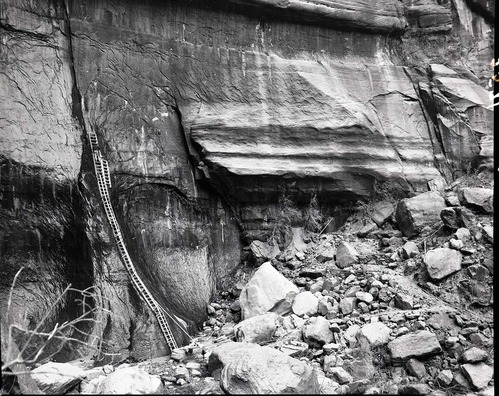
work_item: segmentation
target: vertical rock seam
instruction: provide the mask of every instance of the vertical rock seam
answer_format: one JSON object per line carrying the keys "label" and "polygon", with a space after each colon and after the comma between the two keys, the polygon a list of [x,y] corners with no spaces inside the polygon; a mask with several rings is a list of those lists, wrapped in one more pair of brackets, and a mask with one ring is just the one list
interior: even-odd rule
{"label": "vertical rock seam", "polygon": [[[85,125],[85,129],[90,143],[94,168],[102,201],[108,221],[112,229],[114,238],[124,265],[132,281],[133,286],[144,301],[154,313],[157,319],[168,346],[172,350],[178,348],[177,343],[167,321],[165,314],[175,321],[173,317],[166,312],[154,298],[139,276],[128,253],[120,228],[115,216],[108,190],[111,186],[111,182],[108,163],[102,156],[99,146],[97,136],[92,129]],[[181,325],[176,321],[180,328],[185,332]],[[82,110],[84,105],[82,101]]]}

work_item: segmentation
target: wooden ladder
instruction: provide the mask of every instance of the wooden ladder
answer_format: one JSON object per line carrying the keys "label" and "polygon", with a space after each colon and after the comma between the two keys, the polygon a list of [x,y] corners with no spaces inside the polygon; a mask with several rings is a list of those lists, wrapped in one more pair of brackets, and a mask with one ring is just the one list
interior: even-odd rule
{"label": "wooden ladder", "polygon": [[108,188],[111,188],[111,182],[108,162],[103,158],[99,148],[98,140],[94,131],[87,127],[88,135],[91,146],[93,162],[99,190],[107,218],[112,230],[113,235],[125,267],[132,281],[134,287],[140,296],[154,313],[158,321],[161,330],[168,345],[171,350],[178,348],[177,343],[167,321],[164,310],[154,298],[138,274],[129,255],[118,223],[111,203]]}

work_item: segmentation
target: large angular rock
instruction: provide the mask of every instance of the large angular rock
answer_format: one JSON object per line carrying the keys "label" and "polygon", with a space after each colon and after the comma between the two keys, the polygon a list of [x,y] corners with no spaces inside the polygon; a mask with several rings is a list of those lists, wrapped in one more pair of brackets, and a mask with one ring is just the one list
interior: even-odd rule
{"label": "large angular rock", "polygon": [[389,341],[391,329],[381,322],[375,322],[373,323],[369,323],[361,327],[357,335],[358,339],[364,338],[368,343],[371,348],[372,348],[386,344]]}
{"label": "large angular rock", "polygon": [[49,362],[38,367],[31,371],[31,375],[38,387],[46,394],[63,394],[78,384],[85,376],[85,372],[80,368],[70,364],[66,363]]}
{"label": "large angular rock", "polygon": [[471,347],[471,348],[467,350],[462,354],[461,358],[464,363],[476,363],[484,361],[486,361],[489,357],[488,353],[486,351],[476,347]]}
{"label": "large angular rock", "polygon": [[136,366],[131,367],[126,367],[115,371],[104,378],[97,386],[96,393],[101,394],[158,394],[162,389],[162,385],[159,376],[149,375],[146,371]]}
{"label": "large angular rock", "polygon": [[392,358],[397,361],[404,361],[411,358],[418,358],[430,356],[441,352],[442,350],[436,336],[431,332],[424,330],[419,331],[403,335],[388,343],[388,347]]}
{"label": "large angular rock", "polygon": [[311,316],[317,314],[318,311],[319,301],[317,297],[309,291],[305,291],[300,293],[296,295],[292,307],[292,312],[299,316],[307,315]]}
{"label": "large angular rock", "polygon": [[390,202],[383,201],[378,203],[374,205],[373,211],[371,215],[371,218],[378,227],[381,227],[392,215],[394,211],[394,204]]}
{"label": "large angular rock", "polygon": [[493,189],[485,188],[471,187],[462,188],[459,192],[459,197],[461,204],[473,208],[475,208],[485,213],[493,213]]}
{"label": "large angular rock", "polygon": [[484,363],[476,363],[474,364],[469,363],[461,365],[461,369],[466,378],[469,380],[472,386],[475,390],[479,390],[485,388],[491,380],[494,372],[493,368]]}
{"label": "large angular rock", "polygon": [[440,280],[451,274],[460,270],[461,268],[462,254],[457,250],[446,248],[436,248],[438,249],[431,250],[426,253],[424,260],[429,275],[432,280]]}
{"label": "large angular rock", "polygon": [[266,261],[270,261],[278,255],[280,251],[277,244],[272,245],[266,242],[258,241],[260,240],[251,241],[250,248],[252,255],[253,260],[256,265],[260,265]]}
{"label": "large angular rock", "polygon": [[444,198],[437,192],[431,191],[411,198],[403,199],[397,205],[395,217],[397,223],[404,236],[409,237],[416,236],[425,225],[432,225],[440,220],[440,213],[446,206]]}
{"label": "large angular rock", "polygon": [[242,318],[245,319],[265,313],[272,308],[279,302],[284,299],[289,292],[299,292],[298,288],[275,269],[269,261],[261,265],[250,280],[243,289],[239,298],[241,303]]}
{"label": "large angular rock", "polygon": [[402,258],[404,259],[408,259],[417,256],[419,253],[419,249],[416,243],[412,241],[407,241],[402,247]]}
{"label": "large angular rock", "polygon": [[318,316],[310,319],[303,327],[303,337],[306,342],[310,345],[316,347],[321,347],[325,344],[331,343],[333,340],[333,334],[329,327],[329,321],[322,316]]}
{"label": "large angular rock", "polygon": [[234,333],[239,337],[238,341],[257,343],[270,341],[275,334],[277,329],[282,323],[282,317],[276,313],[271,312],[246,319],[234,326]]}
{"label": "large angular rock", "polygon": [[222,389],[229,394],[269,394],[292,393],[319,393],[320,387],[315,370],[304,362],[291,357],[273,348],[260,346],[252,344],[228,342],[215,349],[210,356],[208,368],[211,373],[218,368],[222,368],[220,383]]}
{"label": "large angular rock", "polygon": [[336,259],[336,265],[340,268],[345,268],[350,266],[354,264],[358,261],[358,254],[354,247],[347,242],[343,241],[339,243],[337,248]]}

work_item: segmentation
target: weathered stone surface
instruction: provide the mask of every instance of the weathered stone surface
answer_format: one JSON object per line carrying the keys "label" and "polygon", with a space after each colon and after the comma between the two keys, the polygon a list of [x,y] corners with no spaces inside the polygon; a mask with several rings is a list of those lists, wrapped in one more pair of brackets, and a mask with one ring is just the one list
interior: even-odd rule
{"label": "weathered stone surface", "polygon": [[63,394],[81,382],[85,375],[85,371],[80,368],[67,363],[48,362],[32,370],[31,375],[38,387],[46,394]]}
{"label": "weathered stone surface", "polygon": [[391,355],[394,360],[405,360],[410,358],[427,357],[441,352],[442,350],[435,334],[425,330],[422,330],[401,336],[388,343],[388,347]]}
{"label": "weathered stone surface", "polygon": [[[404,0],[403,2],[406,16],[410,27],[424,33],[448,32],[452,28],[451,9],[449,4],[442,3],[442,4],[429,1],[416,1],[418,2]],[[432,65],[432,71],[439,67],[445,67],[442,65]]]}
{"label": "weathered stone surface", "polygon": [[269,261],[261,265],[250,280],[245,286],[241,292],[240,298],[242,315],[243,320],[251,317],[265,313],[276,305],[280,301],[284,299],[289,292],[294,292],[298,293],[298,288],[275,269]]}
{"label": "weathered stone surface", "polygon": [[460,252],[456,250],[447,248],[436,248],[438,249],[431,250],[426,253],[424,260],[429,276],[434,280],[440,280],[451,274],[460,270],[461,266],[462,256]]}
{"label": "weathered stone surface", "polygon": [[351,28],[377,32],[393,32],[397,33],[405,28],[406,22],[403,10],[401,4],[392,0],[377,0],[373,2],[365,0],[353,1],[349,1],[342,3],[331,1],[326,1],[319,3],[309,3],[302,0],[286,3],[276,3],[263,0],[251,0],[242,2],[241,0],[229,0],[235,3],[258,7],[259,12],[276,10],[280,15],[293,20],[328,26],[332,24],[338,26],[347,26]]}
{"label": "weathered stone surface", "polygon": [[355,293],[355,296],[358,300],[366,303],[369,304],[372,302],[373,302],[374,298],[372,294],[367,292],[359,291]]}
{"label": "weathered stone surface", "polygon": [[159,393],[162,388],[160,377],[151,375],[138,367],[134,366],[119,369],[105,377],[98,385],[96,391],[97,394],[126,394],[130,393],[135,394],[154,394]]}
{"label": "weathered stone surface", "polygon": [[342,367],[329,367],[329,372],[333,377],[339,384],[344,384],[349,383],[353,381],[353,377]]}
{"label": "weathered stone surface", "polygon": [[422,228],[427,225],[432,225],[440,219],[440,213],[446,206],[445,201],[439,193],[431,191],[431,192],[424,193],[411,198],[403,199],[398,203],[395,216],[398,226],[405,236],[410,237],[417,235]]}
{"label": "weathered stone surface", "polygon": [[282,320],[281,316],[276,313],[268,313],[251,317],[240,322],[234,326],[234,334],[242,334],[240,341],[256,343],[260,343],[270,341],[275,334]]}
{"label": "weathered stone surface", "polygon": [[482,349],[476,347],[472,347],[464,352],[461,357],[464,363],[476,363],[484,361],[486,361],[489,357],[488,353]]}
{"label": "weathered stone surface", "polygon": [[[433,64],[431,68],[431,87],[432,107],[428,108],[432,117],[436,121],[436,125],[440,133],[442,144],[447,157],[452,163],[452,167],[459,167],[477,160],[481,157],[484,164],[489,162],[488,143],[492,135],[489,127],[492,115],[491,109],[487,107],[490,101],[486,90],[475,81],[465,78],[448,68]],[[457,7],[459,18],[462,18],[463,25],[469,25],[465,21],[469,16],[460,1]],[[427,97],[423,94],[423,102],[428,106]],[[460,139],[454,139],[455,134],[459,134]]]}
{"label": "weathered stone surface", "polygon": [[381,227],[387,220],[391,218],[391,217],[394,212],[394,204],[390,202],[383,201],[378,203],[374,206],[373,211],[371,215],[371,219],[375,222],[378,227]]}
{"label": "weathered stone surface", "polygon": [[[162,304],[196,322],[204,320],[206,303],[239,261],[239,237],[233,214],[227,211],[215,191],[220,191],[241,215],[243,237],[270,235],[282,213],[275,203],[283,189],[306,206],[313,192],[317,192],[321,206],[371,194],[377,181],[407,193],[426,189],[425,182],[448,172],[447,159],[454,167],[461,151],[474,154],[481,145],[479,159],[492,153],[491,124],[481,99],[490,73],[489,61],[493,57],[489,21],[469,8],[482,0],[446,2],[422,1],[303,2],[278,3],[245,1],[241,10],[229,2],[147,2],[139,6],[134,2],[63,2],[6,0],[2,5],[3,51],[0,100],[0,146],[2,166],[2,217],[10,250],[0,252],[6,259],[9,285],[20,264],[45,270],[35,276],[52,280],[17,295],[21,305],[29,300],[29,316],[43,311],[66,283],[99,287],[122,319],[110,321],[109,339],[122,356],[149,357],[150,351],[167,352],[161,339],[149,344],[158,327],[131,290],[95,194],[95,183],[89,171],[88,144],[83,134],[83,120],[97,130],[101,146],[110,162],[113,200],[119,200],[120,222],[128,226],[125,237]],[[421,82],[428,82],[430,96],[421,108],[422,85],[412,77],[415,69],[421,70]],[[426,66],[444,57],[451,71],[432,65],[427,74]],[[448,12],[454,19],[452,34],[444,34]],[[406,16],[415,34],[401,37]],[[449,145],[452,136],[454,149],[442,154],[439,139]],[[45,259],[56,251],[65,252],[52,263]],[[23,210],[26,217],[10,220],[12,215]],[[197,182],[212,183],[209,193]],[[61,190],[58,180],[73,181]],[[67,279],[55,267],[75,275]],[[466,74],[453,66],[466,64]],[[129,335],[132,322],[141,324]],[[41,179],[44,189],[34,188]]]}
{"label": "weathered stone surface", "polygon": [[428,188],[430,191],[434,191],[438,192],[442,195],[444,196],[447,185],[446,179],[440,176],[428,182]]}
{"label": "weathered stone surface", "polygon": [[454,237],[464,242],[468,241],[471,237],[471,235],[470,231],[466,228],[462,227],[462,228],[457,229],[455,233],[454,232]]}
{"label": "weathered stone surface", "polygon": [[268,347],[262,347],[255,344],[246,344],[230,342],[222,345],[213,351],[209,359],[209,368],[211,372],[218,368],[222,368],[220,383],[223,390],[229,394],[253,394],[303,393],[307,394],[319,392],[319,385],[315,371],[306,363],[293,358],[275,349]]}
{"label": "weathered stone surface", "polygon": [[411,310],[413,309],[414,301],[413,297],[407,294],[399,292],[395,294],[395,306],[398,308],[405,310]]}
{"label": "weathered stone surface", "polygon": [[317,261],[322,262],[331,261],[329,260],[334,260],[336,256],[336,247],[333,245],[329,245],[321,249],[321,250],[318,256],[316,257]]}
{"label": "weathered stone surface", "polygon": [[405,395],[403,394],[418,395],[428,395],[431,391],[431,390],[430,386],[425,383],[414,383],[406,385],[405,385],[398,388],[398,394]]}
{"label": "weathered stone surface", "polygon": [[461,365],[461,369],[466,378],[469,380],[473,388],[477,390],[484,389],[488,384],[492,378],[494,372],[493,368],[484,363],[477,363],[473,364],[470,363]]}
{"label": "weathered stone surface", "polygon": [[342,299],[341,298],[339,305],[341,312],[345,315],[352,313],[355,307],[357,301],[357,297],[346,297]]}
{"label": "weathered stone surface", "polygon": [[408,259],[416,256],[420,253],[418,247],[416,243],[412,241],[407,241],[402,247],[402,258],[404,259]]}
{"label": "weathered stone surface", "polygon": [[357,340],[357,336],[360,329],[360,327],[358,324],[354,324],[350,326],[349,326],[347,330],[345,331],[343,335],[345,339],[349,342],[350,346],[351,347],[352,347],[356,344]]}
{"label": "weathered stone surface", "polygon": [[316,347],[320,347],[333,341],[333,334],[329,327],[329,321],[322,316],[318,316],[310,319],[303,327],[303,337],[305,341],[311,345]]}
{"label": "weathered stone surface", "polygon": [[470,277],[471,278],[475,280],[482,281],[486,280],[490,275],[489,270],[485,267],[480,264],[476,264],[469,266],[466,271]]}
{"label": "weathered stone surface", "polygon": [[358,254],[354,247],[347,242],[343,241],[338,244],[336,256],[336,265],[340,268],[344,268],[348,267],[352,265],[358,261]]}
{"label": "weathered stone surface", "polygon": [[299,316],[307,315],[311,316],[316,314],[318,311],[319,300],[310,291],[306,291],[300,293],[296,295],[292,305],[292,309],[295,314]]}
{"label": "weathered stone surface", "polygon": [[436,379],[437,382],[442,386],[447,387],[451,385],[453,379],[453,375],[451,370],[445,369],[447,370],[442,370],[438,375]]}
{"label": "weathered stone surface", "polygon": [[370,347],[372,348],[386,344],[389,340],[391,330],[384,323],[380,322],[376,322],[372,323],[369,323],[361,327],[357,334],[357,338],[365,338],[368,342]]}
{"label": "weathered stone surface", "polygon": [[276,257],[280,251],[277,244],[271,245],[269,243],[256,240],[250,243],[250,248],[255,265],[259,265],[267,261],[269,261]]}
{"label": "weathered stone surface", "polygon": [[459,192],[460,202],[464,205],[469,207],[476,208],[480,210],[485,213],[493,213],[493,189],[486,188],[470,187],[462,188]]}
{"label": "weathered stone surface", "polygon": [[406,364],[406,368],[409,374],[414,376],[418,378],[422,378],[426,375],[426,371],[424,363],[416,359],[412,358],[408,360]]}

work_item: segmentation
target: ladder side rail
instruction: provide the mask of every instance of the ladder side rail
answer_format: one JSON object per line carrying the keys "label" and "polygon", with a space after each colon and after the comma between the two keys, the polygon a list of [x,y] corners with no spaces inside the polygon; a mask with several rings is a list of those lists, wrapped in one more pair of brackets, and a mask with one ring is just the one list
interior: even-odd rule
{"label": "ladder side rail", "polygon": [[139,295],[146,303],[156,316],[161,330],[170,349],[176,349],[178,346],[162,309],[152,295],[138,274],[129,255],[124,242],[119,225],[115,216],[109,196],[108,189],[111,185],[108,163],[102,156],[98,147],[98,142],[96,134],[88,128],[92,149],[95,145],[97,149],[93,151],[92,159],[97,179],[98,186],[107,218],[113,230],[113,234],[119,251],[133,284]]}

